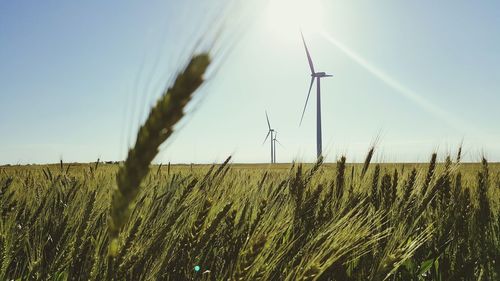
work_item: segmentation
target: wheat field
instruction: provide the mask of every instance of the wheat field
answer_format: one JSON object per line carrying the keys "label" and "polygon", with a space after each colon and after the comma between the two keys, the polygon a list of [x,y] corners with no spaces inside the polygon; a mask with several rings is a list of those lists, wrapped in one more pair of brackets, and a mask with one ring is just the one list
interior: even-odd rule
{"label": "wheat field", "polygon": [[500,278],[499,262],[500,250],[500,164],[489,164],[484,157],[480,163],[461,163],[461,147],[455,155],[441,155],[444,160],[439,162],[437,153],[432,154],[428,164],[388,164],[371,163],[375,147],[369,149],[364,163],[352,165],[344,155],[335,163],[323,163],[322,157],[314,164],[247,165],[232,164],[230,156],[222,165],[151,165],[161,145],[174,131],[174,125],[184,116],[184,108],[203,81],[203,75],[210,62],[208,54],[195,55],[156,103],[137,135],[137,141],[122,164],[91,163],[0,167],[0,280],[496,280]]}
{"label": "wheat field", "polygon": [[117,255],[112,258],[108,258],[108,215],[111,196],[116,187],[117,165],[95,163],[72,165],[22,166],[2,167],[0,173],[1,202],[0,247],[0,280],[315,280],[494,280],[498,278],[499,232],[500,165],[460,164],[450,160],[441,164],[348,164],[343,157],[337,164],[283,164],[277,168],[267,165],[244,166],[227,164],[208,166],[151,166],[131,210],[130,218],[119,234]]}

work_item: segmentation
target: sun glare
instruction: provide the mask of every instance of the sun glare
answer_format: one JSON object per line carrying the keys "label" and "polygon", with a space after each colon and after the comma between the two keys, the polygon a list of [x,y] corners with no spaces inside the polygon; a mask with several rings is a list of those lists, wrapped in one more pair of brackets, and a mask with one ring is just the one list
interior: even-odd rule
{"label": "sun glare", "polygon": [[320,28],[322,24],[322,17],[323,9],[321,0],[269,0],[267,8],[267,23],[272,33],[279,37],[296,37],[299,29],[301,29],[305,31]]}

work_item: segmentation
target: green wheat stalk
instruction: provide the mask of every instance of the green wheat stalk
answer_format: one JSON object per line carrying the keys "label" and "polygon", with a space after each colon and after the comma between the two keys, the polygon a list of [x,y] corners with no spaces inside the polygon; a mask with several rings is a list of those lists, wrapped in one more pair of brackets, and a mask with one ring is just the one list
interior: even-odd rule
{"label": "green wheat stalk", "polygon": [[190,100],[193,94],[196,90],[204,81],[203,76],[207,68],[210,63],[210,59],[207,53],[193,56],[183,72],[178,75],[172,87],[164,93],[151,110],[149,115],[145,122],[139,130],[135,146],[129,150],[127,158],[123,166],[120,168],[116,177],[117,185],[117,189],[113,190],[108,229],[110,239],[109,256],[115,256],[118,252],[118,242],[117,238],[120,230],[128,220],[130,212],[129,207],[131,203],[135,198],[139,191],[139,187],[141,182],[148,172],[150,163],[159,152],[159,147],[173,132],[173,127],[184,115],[183,109]]}

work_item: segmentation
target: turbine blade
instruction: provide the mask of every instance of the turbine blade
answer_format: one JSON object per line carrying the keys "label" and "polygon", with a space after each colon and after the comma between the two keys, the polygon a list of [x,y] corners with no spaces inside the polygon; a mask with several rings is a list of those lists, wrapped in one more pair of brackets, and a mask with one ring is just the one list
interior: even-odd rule
{"label": "turbine blade", "polygon": [[308,100],[310,96],[311,90],[314,83],[314,79],[316,78],[312,77],[311,76],[311,81],[309,90],[306,100],[303,110],[301,118],[299,125],[300,126],[302,122],[305,112],[307,106]]}
{"label": "turbine blade", "polygon": [[263,143],[264,144],[267,140],[271,132],[272,131],[268,131],[268,134],[267,134],[265,139]]}
{"label": "turbine blade", "polygon": [[284,148],[284,147],[276,138],[275,140],[280,146]]}
{"label": "turbine blade", "polygon": [[269,129],[270,131],[271,129],[270,122],[268,116],[267,111],[266,110],[266,117]]}
{"label": "turbine blade", "polygon": [[309,65],[311,70],[311,73],[314,74],[315,72],[313,64],[312,59],[308,50],[304,37],[302,32],[301,31],[301,35],[306,52],[308,60]]}

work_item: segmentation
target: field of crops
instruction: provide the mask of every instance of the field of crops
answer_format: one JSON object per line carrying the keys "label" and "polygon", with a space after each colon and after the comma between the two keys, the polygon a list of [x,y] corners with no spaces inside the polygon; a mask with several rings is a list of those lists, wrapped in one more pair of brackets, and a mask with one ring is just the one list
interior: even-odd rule
{"label": "field of crops", "polygon": [[473,164],[460,164],[449,159],[437,165],[436,156],[432,154],[430,164],[348,164],[343,157],[335,164],[283,164],[275,166],[257,165],[171,166],[151,166],[138,194],[130,209],[129,219],[120,232],[114,256],[108,254],[110,239],[108,234],[111,194],[116,188],[117,165],[95,163],[74,165],[16,166],[0,168],[0,280],[283,280],[498,280],[500,245],[499,237],[500,165],[483,163]]}
{"label": "field of crops", "polygon": [[439,162],[436,154],[432,154],[428,164],[373,164],[374,148],[369,149],[364,164],[349,164],[343,156],[336,163],[323,164],[321,156],[316,164],[245,165],[231,164],[230,158],[220,165],[151,166],[160,146],[174,132],[174,125],[184,116],[184,107],[204,80],[203,75],[210,62],[208,53],[194,56],[152,108],[124,162],[119,165],[94,163],[38,166],[0,166],[0,280],[499,280],[500,232],[500,166],[483,161],[476,164],[460,164],[461,148],[454,157],[446,156]]}

